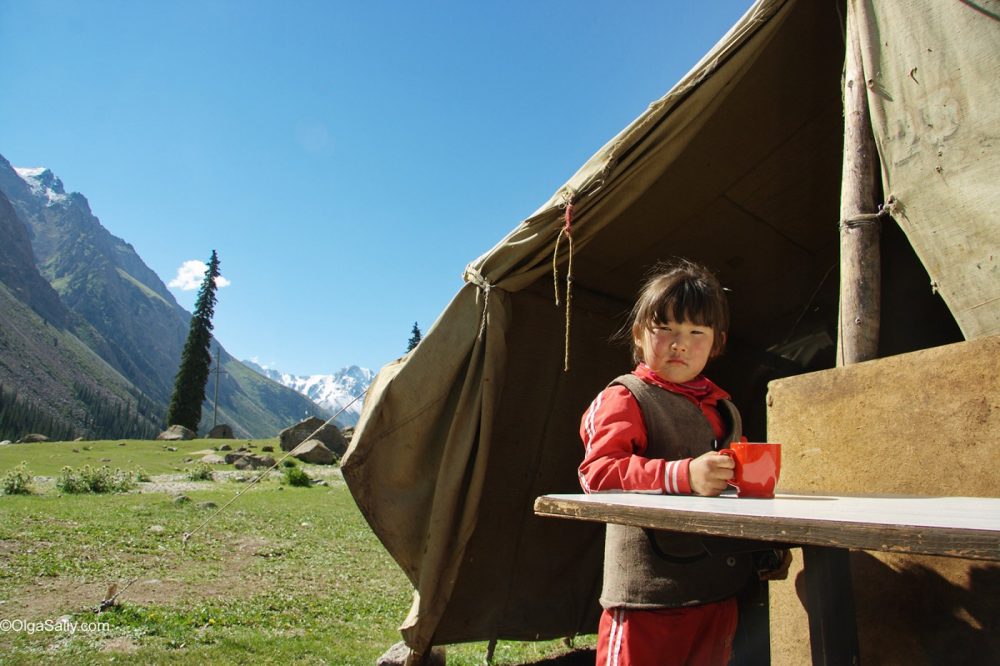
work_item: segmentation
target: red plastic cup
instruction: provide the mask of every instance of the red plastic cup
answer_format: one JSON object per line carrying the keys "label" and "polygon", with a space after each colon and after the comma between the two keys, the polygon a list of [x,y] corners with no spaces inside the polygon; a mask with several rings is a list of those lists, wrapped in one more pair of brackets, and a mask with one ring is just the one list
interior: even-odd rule
{"label": "red plastic cup", "polygon": [[736,465],[734,479],[728,483],[738,489],[738,497],[769,498],[774,497],[774,490],[779,478],[781,461],[781,443],[772,443],[734,442],[729,447],[718,452],[733,459]]}

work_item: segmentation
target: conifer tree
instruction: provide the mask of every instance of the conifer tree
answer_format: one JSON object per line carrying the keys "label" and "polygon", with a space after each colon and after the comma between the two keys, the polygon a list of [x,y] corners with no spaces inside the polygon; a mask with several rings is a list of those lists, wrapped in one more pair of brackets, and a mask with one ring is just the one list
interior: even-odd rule
{"label": "conifer tree", "polygon": [[201,413],[212,359],[210,352],[213,325],[212,319],[216,302],[216,279],[220,276],[218,254],[213,250],[205,275],[197,296],[188,336],[182,354],[179,369],[175,378],[174,388],[167,414],[167,425],[180,425],[196,432],[201,418]]}
{"label": "conifer tree", "polygon": [[411,336],[408,342],[407,352],[413,350],[422,339],[422,335],[417,323],[418,322],[414,322],[413,327],[411,332]]}

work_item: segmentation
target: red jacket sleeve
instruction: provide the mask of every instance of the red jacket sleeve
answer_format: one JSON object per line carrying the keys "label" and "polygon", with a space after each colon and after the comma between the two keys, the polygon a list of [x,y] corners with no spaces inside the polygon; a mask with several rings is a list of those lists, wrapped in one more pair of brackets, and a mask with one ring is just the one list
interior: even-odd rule
{"label": "red jacket sleeve", "polygon": [[621,491],[679,494],[691,494],[688,471],[690,459],[670,461],[642,456],[647,446],[646,429],[638,403],[630,391],[623,386],[614,385],[603,390],[594,400],[582,418],[580,432],[585,448],[585,457],[578,470],[579,481],[584,492]]}

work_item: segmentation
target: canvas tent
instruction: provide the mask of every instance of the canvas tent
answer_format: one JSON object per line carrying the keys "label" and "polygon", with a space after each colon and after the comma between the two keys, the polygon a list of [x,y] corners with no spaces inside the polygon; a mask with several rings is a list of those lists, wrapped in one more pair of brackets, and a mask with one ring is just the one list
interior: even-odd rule
{"label": "canvas tent", "polygon": [[[539,210],[466,268],[466,283],[414,351],[382,369],[373,384],[342,471],[369,524],[415,586],[414,604],[401,629],[406,642],[419,653],[434,644],[494,639],[539,639],[595,631],[604,532],[599,526],[535,518],[532,501],[543,493],[578,492],[579,417],[607,380],[630,368],[628,349],[608,340],[621,326],[645,272],[656,260],[688,256],[714,268],[731,292],[733,319],[729,350],[709,374],[734,394],[752,438],[766,435],[763,405],[768,379],[832,366],[838,320],[839,210],[843,134],[842,79],[845,17],[851,12],[860,32],[871,119],[881,163],[881,183],[890,218],[883,218],[883,316],[880,354],[886,355],[1000,333],[1000,235],[998,231],[1000,110],[995,93],[1000,74],[1000,9],[995,2],[966,0],[760,0],[677,85],[604,146]],[[555,305],[553,278],[554,255],[560,298]]]}

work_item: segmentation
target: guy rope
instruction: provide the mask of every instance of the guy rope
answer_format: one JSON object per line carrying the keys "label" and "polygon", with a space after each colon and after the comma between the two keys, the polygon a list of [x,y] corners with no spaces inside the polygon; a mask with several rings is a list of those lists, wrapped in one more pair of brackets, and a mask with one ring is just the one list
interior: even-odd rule
{"label": "guy rope", "polygon": [[[367,389],[348,403],[294,447],[269,467],[260,473],[249,482],[227,502],[218,508],[199,524],[191,530],[182,534],[182,544],[186,546],[191,537],[213,521],[242,495],[298,450],[303,444],[313,438],[339,416],[367,393]],[[119,597],[142,576],[136,576],[131,579],[119,590],[115,583],[110,586],[105,596],[96,609],[97,614],[115,605]]]}

